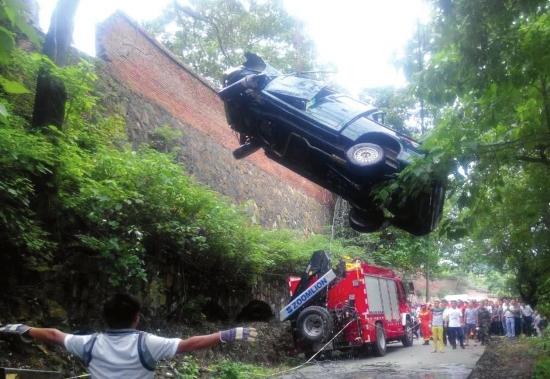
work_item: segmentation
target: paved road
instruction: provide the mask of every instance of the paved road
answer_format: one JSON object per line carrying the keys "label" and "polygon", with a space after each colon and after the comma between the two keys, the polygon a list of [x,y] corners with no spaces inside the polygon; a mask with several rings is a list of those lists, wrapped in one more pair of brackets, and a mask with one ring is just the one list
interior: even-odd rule
{"label": "paved road", "polygon": [[466,379],[484,351],[484,347],[477,344],[472,343],[464,349],[451,350],[449,346],[443,353],[431,353],[433,346],[424,346],[416,339],[413,347],[405,348],[399,343],[389,344],[387,354],[383,357],[376,357],[370,356],[359,359],[339,359],[328,361],[316,362],[297,371],[279,377],[279,379],[320,379],[324,378],[347,379],[385,379],[389,378],[418,379]]}

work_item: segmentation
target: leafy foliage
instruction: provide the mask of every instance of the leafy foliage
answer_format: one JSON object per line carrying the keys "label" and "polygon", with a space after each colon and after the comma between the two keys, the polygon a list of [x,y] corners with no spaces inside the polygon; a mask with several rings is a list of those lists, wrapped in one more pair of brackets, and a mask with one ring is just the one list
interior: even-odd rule
{"label": "leafy foliage", "polygon": [[[32,130],[29,126],[29,112],[14,112],[26,107],[33,93],[16,96],[2,94],[0,98],[6,105],[6,117],[0,129],[0,194],[3,206],[0,210],[0,234],[3,254],[0,258],[2,267],[22,266],[31,272],[40,272],[46,281],[82,283],[84,290],[94,289],[98,295],[113,289],[146,289],[172,278],[170,284],[161,284],[159,291],[168,298],[165,302],[182,310],[196,299],[209,300],[249,289],[262,273],[285,275],[290,271],[301,269],[313,250],[325,249],[330,245],[326,236],[314,235],[307,238],[289,230],[266,230],[250,223],[244,212],[225,198],[194,181],[174,159],[173,153],[181,134],[159,126],[153,140],[153,147],[145,145],[134,151],[127,139],[122,119],[115,115],[106,116],[94,92],[95,70],[91,62],[81,61],[78,65],[58,68],[45,58],[13,50],[9,65],[1,68],[14,77],[25,78],[35,74],[41,64],[49,64],[52,74],[64,83],[68,94],[65,122],[61,129],[50,127],[43,131]],[[43,188],[49,193],[45,211],[36,211],[45,195]],[[336,241],[331,247],[336,256],[345,249]]]}
{"label": "leafy foliage", "polygon": [[264,376],[268,377],[270,373],[269,370],[259,366],[226,360],[224,360],[216,364],[213,368],[212,378],[223,379],[243,379],[253,377]]}
{"label": "leafy foliage", "polygon": [[513,273],[516,278],[515,286],[525,300],[535,303],[542,298],[541,288],[550,269],[548,188],[550,113],[548,51],[540,48],[550,36],[550,9],[547,1],[501,2],[488,0],[478,1],[465,0],[451,1],[433,1],[435,14],[431,24],[423,28],[421,37],[417,36],[409,57],[408,74],[414,81],[412,87],[429,109],[438,108],[434,113],[436,126],[423,145],[431,153],[427,159],[408,168],[394,185],[409,187],[432,170],[441,175],[449,173],[449,214],[441,229],[447,237],[459,239],[452,248],[463,265],[471,270],[476,268],[497,269]]}
{"label": "leafy foliage", "polygon": [[232,0],[191,0],[188,6],[182,6],[176,1],[171,4],[160,18],[146,25],[147,30],[157,37],[167,47],[200,74],[216,83],[220,83],[224,70],[242,64],[244,52],[251,51],[257,53],[276,67],[283,70],[309,70],[314,59],[312,41],[305,36],[302,25],[285,12],[282,1]]}

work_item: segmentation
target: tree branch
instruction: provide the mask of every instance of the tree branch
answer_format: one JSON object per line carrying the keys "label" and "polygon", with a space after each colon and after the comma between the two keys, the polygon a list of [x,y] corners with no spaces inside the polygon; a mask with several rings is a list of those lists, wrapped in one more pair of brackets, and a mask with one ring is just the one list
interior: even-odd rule
{"label": "tree branch", "polygon": [[542,158],[538,158],[527,156],[517,156],[516,158],[521,161],[524,161],[534,163],[539,163],[550,166],[550,159],[549,161],[546,157]]}
{"label": "tree branch", "polygon": [[220,30],[216,23],[210,18],[200,14],[187,6],[182,6],[175,2],[174,1],[174,5],[177,13],[178,10],[184,13],[188,16],[198,21],[204,22],[210,25],[214,30],[219,47],[223,55],[227,60],[232,61],[224,46],[223,40],[222,39]]}

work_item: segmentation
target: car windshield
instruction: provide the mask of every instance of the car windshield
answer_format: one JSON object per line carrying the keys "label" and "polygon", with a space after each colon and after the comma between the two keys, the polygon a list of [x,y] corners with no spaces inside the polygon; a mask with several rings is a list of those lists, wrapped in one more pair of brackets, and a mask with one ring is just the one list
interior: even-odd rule
{"label": "car windshield", "polygon": [[308,104],[307,111],[311,116],[320,121],[327,126],[334,129],[338,129],[357,115],[367,112],[374,109],[374,107],[369,106],[347,96],[339,95],[329,95]]}

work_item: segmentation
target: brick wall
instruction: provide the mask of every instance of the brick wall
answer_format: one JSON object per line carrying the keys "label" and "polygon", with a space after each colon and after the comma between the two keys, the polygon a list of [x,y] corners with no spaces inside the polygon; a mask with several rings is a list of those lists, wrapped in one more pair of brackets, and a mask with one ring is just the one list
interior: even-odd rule
{"label": "brick wall", "polygon": [[210,84],[187,68],[124,14],[117,12],[98,27],[97,42],[97,56],[105,61],[106,72],[118,83],[110,88],[119,94],[112,95],[110,100],[121,104],[124,111],[130,136],[136,142],[147,140],[147,134],[159,126],[170,125],[183,131],[182,148],[183,163],[198,180],[239,203],[246,202],[253,218],[267,227],[289,227],[306,231],[318,231],[330,222],[329,210],[332,198],[329,192],[270,160],[259,152],[241,161],[234,161],[230,152],[238,146],[237,138],[226,123],[223,106]]}

